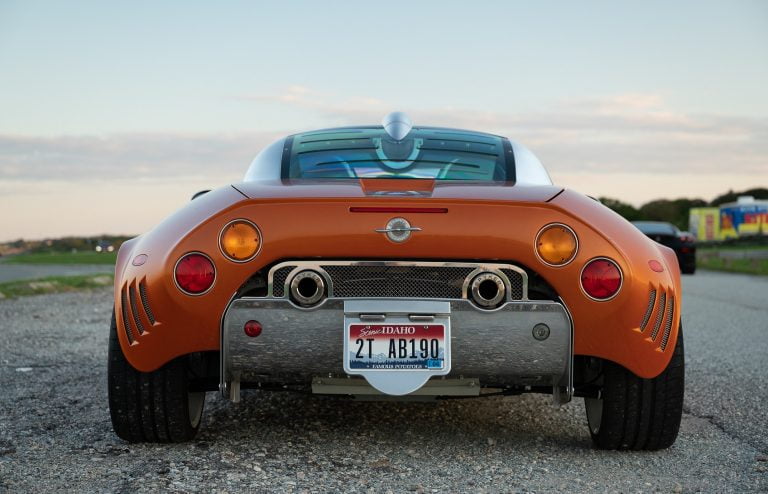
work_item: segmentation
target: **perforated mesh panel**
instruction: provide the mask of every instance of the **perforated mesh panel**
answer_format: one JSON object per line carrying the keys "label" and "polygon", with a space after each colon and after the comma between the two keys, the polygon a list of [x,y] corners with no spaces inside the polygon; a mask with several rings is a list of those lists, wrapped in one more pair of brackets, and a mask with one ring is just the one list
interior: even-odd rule
{"label": "perforated mesh panel", "polygon": [[130,286],[128,290],[129,292],[128,294],[130,302],[131,310],[136,326],[140,335],[144,333],[144,328],[140,318],[139,317],[136,301],[136,292],[133,286]]}
{"label": "perforated mesh panel", "polygon": [[506,275],[510,282],[510,296],[512,300],[521,300],[523,297],[523,287],[524,283],[522,274],[516,271],[508,269],[502,269],[501,271]]}
{"label": "perforated mesh panel", "polygon": [[[408,265],[367,265],[317,264],[330,277],[333,287],[333,296],[340,298],[420,298],[461,299],[463,285],[468,276],[475,270],[476,266],[430,266]],[[272,272],[272,297],[286,297],[285,284],[288,276],[297,266],[288,264]],[[512,269],[501,269],[510,281],[510,297],[514,300],[523,300],[524,279],[522,274]]]}
{"label": "perforated mesh panel", "polygon": [[287,266],[279,269],[274,272],[273,277],[273,297],[284,297],[284,286],[288,275],[296,266]]}
{"label": "perforated mesh panel", "polygon": [[665,314],[666,300],[666,293],[662,292],[659,299],[658,310],[656,319],[652,333],[651,338],[655,341],[661,326]]}
{"label": "perforated mesh panel", "polygon": [[672,326],[675,302],[674,298],[670,298],[668,312],[665,321],[664,330],[660,346],[660,348],[662,351],[666,348],[669,338]]}
{"label": "perforated mesh panel", "polygon": [[397,266],[346,266],[322,265],[333,281],[334,296],[345,298],[378,297],[435,298],[460,299],[462,295],[462,286],[466,277],[475,269],[468,267]]}
{"label": "perforated mesh panel", "polygon": [[640,326],[640,330],[645,330],[648,323],[652,314],[655,303],[657,293],[655,289],[651,288],[649,292],[649,298],[648,305]]}
{"label": "perforated mesh panel", "polygon": [[156,320],[150,306],[145,284],[143,282],[139,284],[139,292],[143,308],[151,324],[155,324]]}
{"label": "perforated mesh panel", "polygon": [[129,341],[132,343],[135,339],[128,315],[128,310],[127,289],[125,285],[121,291],[121,312],[125,331]]}

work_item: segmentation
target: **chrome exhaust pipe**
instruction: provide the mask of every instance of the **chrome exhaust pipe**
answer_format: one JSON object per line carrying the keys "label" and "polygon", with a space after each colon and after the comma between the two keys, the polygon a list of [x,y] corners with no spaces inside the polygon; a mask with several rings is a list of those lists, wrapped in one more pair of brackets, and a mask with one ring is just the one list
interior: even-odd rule
{"label": "chrome exhaust pipe", "polygon": [[290,284],[290,290],[291,298],[298,304],[304,307],[313,306],[320,302],[325,296],[325,283],[322,276],[316,272],[311,270],[302,270],[292,277]]}
{"label": "chrome exhaust pipe", "polygon": [[505,299],[506,287],[503,280],[496,274],[489,272],[483,272],[474,277],[470,285],[470,293],[472,301],[479,306],[483,308],[493,308],[499,305]]}

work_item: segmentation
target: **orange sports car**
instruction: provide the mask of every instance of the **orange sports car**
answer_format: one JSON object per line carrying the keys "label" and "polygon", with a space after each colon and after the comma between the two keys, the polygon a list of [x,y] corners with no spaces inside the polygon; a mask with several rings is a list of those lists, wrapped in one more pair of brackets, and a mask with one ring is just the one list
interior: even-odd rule
{"label": "orange sports car", "polygon": [[206,392],[215,390],[237,403],[242,389],[289,390],[364,398],[441,399],[539,393],[551,394],[556,405],[582,396],[594,445],[607,449],[658,449],[670,446],[676,439],[682,414],[684,375],[680,272],[674,251],[651,240],[618,215],[591,198],[554,185],[536,157],[524,147],[504,137],[474,131],[414,126],[404,113],[390,113],[380,125],[319,130],[287,136],[264,149],[253,161],[242,182],[201,194],[154,229],[121,245],[117,261],[108,366],[109,404],[115,433],[128,441],[176,442],[191,439],[198,430]]}

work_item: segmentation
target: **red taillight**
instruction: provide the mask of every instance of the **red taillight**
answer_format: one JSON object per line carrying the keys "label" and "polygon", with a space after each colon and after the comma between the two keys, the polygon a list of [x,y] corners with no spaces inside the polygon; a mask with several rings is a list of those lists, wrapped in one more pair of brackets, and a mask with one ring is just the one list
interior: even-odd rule
{"label": "red taillight", "polygon": [[177,285],[184,292],[195,295],[201,294],[207,291],[213,284],[215,277],[215,269],[212,261],[205,255],[198,253],[191,253],[184,256],[177,262],[174,274]]}
{"label": "red taillight", "polygon": [[621,272],[617,265],[611,260],[604,258],[598,258],[588,262],[582,270],[581,277],[581,283],[584,290],[587,295],[594,299],[602,301],[610,299],[617,294],[621,286],[622,280]]}
{"label": "red taillight", "polygon": [[256,337],[260,335],[262,331],[262,325],[258,321],[250,320],[245,323],[244,328],[244,332],[247,336],[252,337]]}

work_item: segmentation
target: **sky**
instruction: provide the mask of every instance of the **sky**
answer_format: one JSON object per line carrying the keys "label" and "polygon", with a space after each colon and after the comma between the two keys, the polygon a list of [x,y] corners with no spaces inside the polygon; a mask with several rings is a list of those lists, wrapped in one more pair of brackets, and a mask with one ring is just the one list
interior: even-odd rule
{"label": "sky", "polygon": [[136,234],[146,231],[187,202],[193,192],[240,181],[253,157],[267,144],[292,132],[343,125],[376,124],[393,109],[407,112],[416,125],[436,125],[494,132],[526,145],[540,158],[557,184],[591,195],[612,197],[637,205],[658,198],[697,197],[709,200],[723,192],[768,185],[768,1],[523,1],[253,2],[137,2],[0,0],[0,241],[77,235]]}

